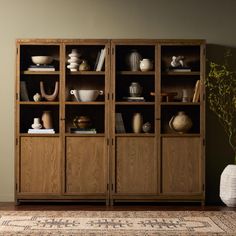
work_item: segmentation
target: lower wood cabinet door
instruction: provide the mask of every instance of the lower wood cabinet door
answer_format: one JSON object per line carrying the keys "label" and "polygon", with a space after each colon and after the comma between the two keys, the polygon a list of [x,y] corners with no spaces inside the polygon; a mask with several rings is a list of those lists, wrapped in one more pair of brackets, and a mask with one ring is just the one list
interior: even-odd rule
{"label": "lower wood cabinet door", "polygon": [[20,146],[19,173],[19,193],[36,194],[59,194],[61,190],[61,170],[60,147],[60,142],[59,137],[20,137]]}
{"label": "lower wood cabinet door", "polygon": [[107,146],[104,137],[66,137],[66,155],[65,160],[66,164],[65,183],[65,190],[66,194],[72,194],[76,195],[85,194],[91,195],[96,194],[105,194],[107,190],[107,176],[108,172],[107,165],[107,157],[106,150]]}
{"label": "lower wood cabinet door", "polygon": [[163,137],[162,140],[162,193],[167,194],[185,195],[198,194],[202,193],[202,168],[201,143],[201,139],[198,137]]}
{"label": "lower wood cabinet door", "polygon": [[116,142],[116,161],[115,165],[116,169],[115,180],[115,193],[120,194],[136,195],[149,194],[155,194],[157,190],[157,176],[156,172],[157,166],[157,162],[155,152],[155,137],[117,137]]}

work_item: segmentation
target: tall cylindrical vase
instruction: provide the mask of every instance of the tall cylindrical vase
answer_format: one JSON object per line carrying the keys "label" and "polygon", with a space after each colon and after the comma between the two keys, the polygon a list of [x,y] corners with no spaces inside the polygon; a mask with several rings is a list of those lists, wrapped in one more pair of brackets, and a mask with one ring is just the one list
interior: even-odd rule
{"label": "tall cylindrical vase", "polygon": [[42,115],[43,128],[44,127],[46,129],[52,129],[53,127],[52,112],[50,111],[44,111]]}
{"label": "tall cylindrical vase", "polygon": [[133,115],[132,124],[132,128],[134,133],[141,133],[141,131],[143,123],[143,118],[141,114],[142,113],[136,113]]}

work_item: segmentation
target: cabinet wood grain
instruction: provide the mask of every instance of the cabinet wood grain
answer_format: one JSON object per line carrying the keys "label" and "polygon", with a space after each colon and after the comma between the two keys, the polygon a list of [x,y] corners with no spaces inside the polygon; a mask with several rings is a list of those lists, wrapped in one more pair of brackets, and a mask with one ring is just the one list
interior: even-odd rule
{"label": "cabinet wood grain", "polygon": [[202,169],[201,168],[202,159],[201,158],[201,145],[200,138],[196,137],[163,137],[162,140],[162,189],[164,194],[187,194],[200,193],[202,185],[201,174]]}
{"label": "cabinet wood grain", "polygon": [[156,178],[156,167],[157,163],[155,154],[154,150],[155,150],[154,144],[155,146],[154,138],[150,137],[117,137],[116,162],[116,193],[138,194],[149,193],[155,194],[157,187]]}
{"label": "cabinet wood grain", "polygon": [[104,193],[106,192],[107,174],[107,167],[105,137],[67,137],[66,140],[66,193],[77,194],[89,194]]}
{"label": "cabinet wood grain", "polygon": [[60,177],[61,169],[61,164],[59,145],[59,137],[21,137],[20,165],[20,193],[30,193],[51,194],[60,193],[61,187],[61,181]]}

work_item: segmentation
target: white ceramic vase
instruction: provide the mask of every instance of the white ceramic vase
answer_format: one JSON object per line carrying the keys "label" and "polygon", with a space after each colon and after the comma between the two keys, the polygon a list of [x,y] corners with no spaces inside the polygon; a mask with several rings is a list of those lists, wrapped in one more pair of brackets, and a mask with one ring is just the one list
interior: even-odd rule
{"label": "white ceramic vase", "polygon": [[41,129],[42,127],[42,125],[40,123],[40,118],[34,118],[34,123],[30,126],[34,129]]}
{"label": "white ceramic vase", "polygon": [[71,53],[67,56],[69,56],[69,59],[67,60],[69,64],[67,66],[68,69],[73,72],[74,71],[78,71],[80,61],[79,56],[80,58],[80,55],[77,50],[78,49],[72,49]]}
{"label": "white ceramic vase", "polygon": [[223,171],[221,175],[220,182],[220,197],[223,202],[229,207],[236,207],[236,165],[228,165]]}

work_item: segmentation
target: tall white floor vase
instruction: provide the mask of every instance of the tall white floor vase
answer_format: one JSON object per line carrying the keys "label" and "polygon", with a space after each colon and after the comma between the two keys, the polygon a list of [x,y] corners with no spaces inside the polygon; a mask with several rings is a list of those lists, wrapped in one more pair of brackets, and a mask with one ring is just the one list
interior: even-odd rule
{"label": "tall white floor vase", "polygon": [[236,207],[236,165],[228,165],[223,171],[221,175],[220,182],[220,197],[223,202],[229,207]]}

